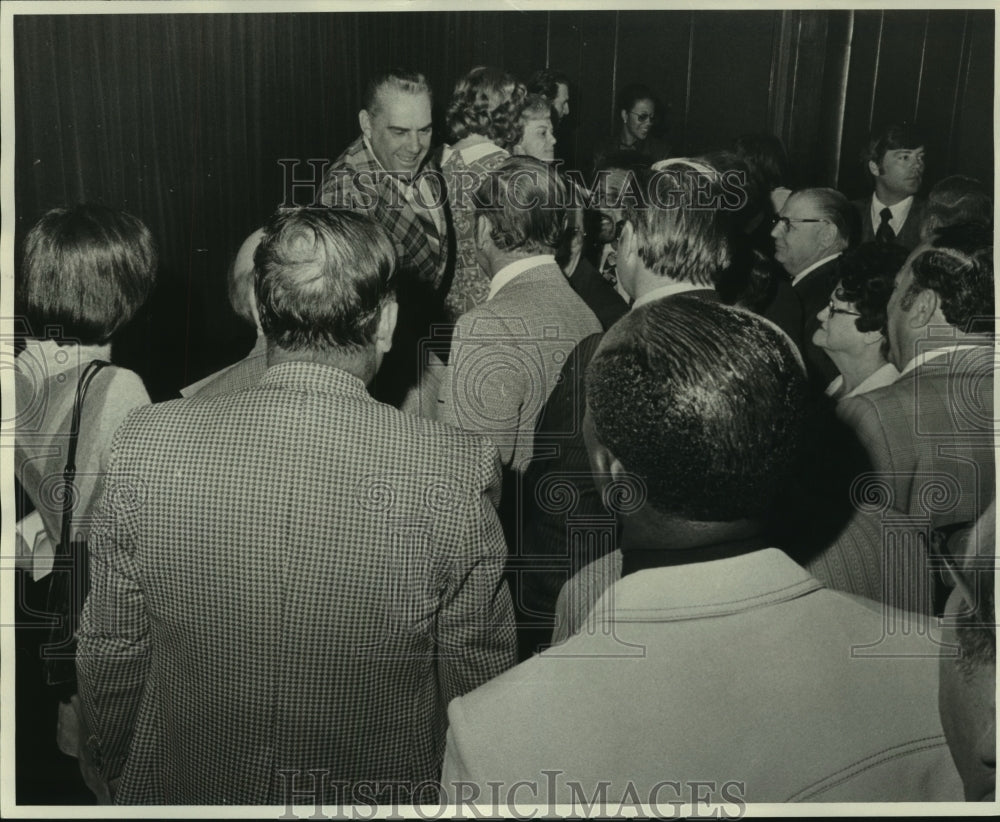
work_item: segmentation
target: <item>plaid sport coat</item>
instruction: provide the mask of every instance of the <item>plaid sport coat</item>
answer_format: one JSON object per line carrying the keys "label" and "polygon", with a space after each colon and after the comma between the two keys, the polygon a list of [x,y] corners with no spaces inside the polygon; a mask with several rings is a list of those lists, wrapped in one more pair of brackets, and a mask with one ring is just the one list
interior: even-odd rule
{"label": "plaid sport coat", "polygon": [[92,589],[84,607],[77,662],[81,698],[92,734],[91,747],[120,804],[274,804],[348,801],[360,791],[407,800],[416,784],[438,779],[445,736],[447,703],[511,666],[514,656],[513,608],[502,574],[506,551],[495,509],[499,492],[499,460],[492,444],[375,402],[359,379],[337,369],[314,363],[283,363],[271,367],[257,387],[226,395],[156,404],[129,416],[115,436],[105,490],[91,537]]}
{"label": "plaid sport coat", "polygon": [[445,196],[440,177],[426,168],[418,175],[431,190],[426,205],[438,207],[442,225],[446,227],[444,237],[429,214],[418,214],[404,197],[397,182],[388,174],[365,144],[363,136],[359,136],[337,159],[326,172],[321,200],[325,206],[361,211],[371,216],[387,229],[394,242],[403,274],[413,276],[421,282],[432,284],[435,288],[441,284],[448,262],[447,222],[444,208]]}

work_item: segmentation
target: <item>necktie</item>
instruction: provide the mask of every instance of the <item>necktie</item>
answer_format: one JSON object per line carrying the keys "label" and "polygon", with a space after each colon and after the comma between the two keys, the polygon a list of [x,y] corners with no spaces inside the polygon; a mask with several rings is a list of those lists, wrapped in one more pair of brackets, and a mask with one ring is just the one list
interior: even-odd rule
{"label": "necktie", "polygon": [[892,214],[890,209],[887,207],[881,210],[880,215],[881,221],[876,232],[875,237],[876,241],[883,243],[892,243],[896,237],[895,233],[890,225],[890,221]]}

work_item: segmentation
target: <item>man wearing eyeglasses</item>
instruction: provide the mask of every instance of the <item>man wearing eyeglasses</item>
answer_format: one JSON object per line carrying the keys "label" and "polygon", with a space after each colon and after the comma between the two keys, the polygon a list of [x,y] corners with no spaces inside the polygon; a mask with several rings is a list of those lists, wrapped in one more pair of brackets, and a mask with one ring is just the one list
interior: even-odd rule
{"label": "man wearing eyeglasses", "polygon": [[838,256],[851,245],[852,238],[856,236],[856,216],[848,200],[839,192],[830,188],[813,188],[797,191],[788,198],[775,222],[771,235],[775,241],[775,258],[791,276],[793,288],[802,305],[802,328],[803,352],[812,385],[819,390],[824,390],[839,372],[827,353],[812,341],[819,324],[817,315],[827,303],[839,279]]}
{"label": "man wearing eyeglasses", "polygon": [[910,124],[890,126],[872,137],[863,158],[875,186],[872,196],[854,202],[862,223],[862,240],[896,244],[912,251],[920,242],[920,229],[926,202],[918,193],[923,181],[925,165],[925,137]]}

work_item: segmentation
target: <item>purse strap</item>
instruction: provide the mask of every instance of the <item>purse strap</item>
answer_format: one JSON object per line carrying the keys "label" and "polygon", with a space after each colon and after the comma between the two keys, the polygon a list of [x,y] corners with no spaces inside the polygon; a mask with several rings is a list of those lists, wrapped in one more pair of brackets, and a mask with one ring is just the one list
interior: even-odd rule
{"label": "purse strap", "polygon": [[93,360],[86,366],[79,379],[72,414],[67,459],[63,476],[63,507],[61,527],[60,552],[68,552],[70,548],[72,525],[72,514],[75,492],[76,456],[80,425],[80,420],[83,401],[92,380],[102,368],[112,365],[108,361]]}

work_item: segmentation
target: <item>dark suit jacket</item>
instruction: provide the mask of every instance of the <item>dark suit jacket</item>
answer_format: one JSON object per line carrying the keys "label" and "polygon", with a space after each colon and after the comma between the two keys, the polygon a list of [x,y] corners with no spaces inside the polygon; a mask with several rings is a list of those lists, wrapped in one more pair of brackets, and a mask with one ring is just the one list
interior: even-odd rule
{"label": "dark suit jacket", "polygon": [[581,255],[578,265],[569,279],[571,285],[597,317],[605,331],[628,312],[628,305],[615,288],[605,279],[591,262]]}
{"label": "dark suit jacket", "polygon": [[832,292],[840,279],[839,257],[822,265],[808,274],[793,287],[802,307],[802,319],[801,346],[812,388],[823,391],[839,373],[836,366],[824,350],[812,343],[812,337],[821,324],[816,315],[829,303]]}
{"label": "dark suit jacket", "polygon": [[[895,239],[895,243],[911,251],[920,243],[920,229],[926,205],[926,197],[915,196],[911,209],[901,230]],[[871,217],[872,196],[851,202],[859,214],[862,231],[860,241],[865,242],[874,240],[877,226],[873,225]]]}
{"label": "dark suit jacket", "polygon": [[[511,602],[501,577],[506,549],[495,509],[501,484],[497,451],[485,440],[385,406],[370,397],[360,379],[324,364],[297,362],[271,366],[257,386],[236,393],[150,405],[126,418],[113,443],[104,496],[91,536],[92,589],[84,607],[77,661],[80,691],[104,776],[118,783],[115,800],[124,804],[281,804],[291,788],[281,771],[300,773],[293,787],[334,802],[337,780],[416,783],[438,780],[449,700],[498,675],[514,661]],[[326,772],[314,785],[308,769]]]}

